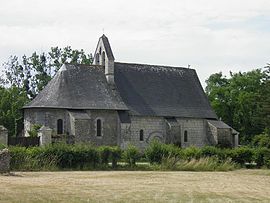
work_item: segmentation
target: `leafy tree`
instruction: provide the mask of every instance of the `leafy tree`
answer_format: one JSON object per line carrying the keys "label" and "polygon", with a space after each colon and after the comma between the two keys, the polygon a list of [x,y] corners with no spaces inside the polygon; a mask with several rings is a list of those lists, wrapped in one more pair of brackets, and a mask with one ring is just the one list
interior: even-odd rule
{"label": "leafy tree", "polygon": [[231,126],[240,132],[242,143],[250,142],[254,135],[262,133],[269,123],[269,96],[270,98],[269,89],[269,70],[256,69],[249,72],[230,73],[231,78],[227,78],[220,73],[212,74],[206,81],[207,85],[206,92],[213,107],[219,117]]}
{"label": "leafy tree", "polygon": [[22,131],[23,127],[23,115],[21,109],[29,100],[25,91],[15,86],[12,87],[8,88],[6,88],[0,87],[0,125],[4,125],[8,130],[9,136],[17,135]]}
{"label": "leafy tree", "polygon": [[25,54],[20,58],[16,56],[11,56],[7,62],[3,64],[4,76],[0,76],[0,99],[0,124],[5,126],[8,130],[10,135],[17,135],[23,130],[23,117],[21,108],[38,94],[46,85],[60,68],[62,64],[67,63],[90,64],[92,63],[92,54],[87,54],[82,50],[73,50],[70,46],[64,47],[66,48],[52,47],[48,53],[43,53],[39,54],[35,51],[31,56],[27,57]]}
{"label": "leafy tree", "polygon": [[16,56],[11,56],[7,62],[3,64],[5,72],[6,80],[5,84],[11,86],[16,86],[25,90],[29,98],[33,98],[42,90],[55,74],[64,63],[88,64],[92,64],[93,59],[91,54],[85,54],[84,50],[73,50],[70,46],[64,47],[66,48],[52,47],[48,53],[43,53],[39,54],[35,51],[29,58],[25,55],[20,59]]}

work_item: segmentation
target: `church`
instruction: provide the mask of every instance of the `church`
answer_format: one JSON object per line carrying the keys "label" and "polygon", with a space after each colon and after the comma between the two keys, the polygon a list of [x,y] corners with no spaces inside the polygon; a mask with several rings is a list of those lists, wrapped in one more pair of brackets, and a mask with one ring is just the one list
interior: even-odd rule
{"label": "church", "polygon": [[98,146],[103,145],[118,146],[124,149],[129,143],[142,150],[146,148],[152,140],[156,139],[165,143],[175,144],[181,147],[196,146],[201,147],[207,145],[220,145],[234,147],[238,146],[238,132],[217,118],[203,90],[195,70],[190,68],[163,66],[116,62],[108,38],[103,34],[99,39],[95,52],[93,65],[69,64],[64,64],[43,90],[38,94],[36,98],[23,108],[24,114],[24,135],[29,136],[28,132],[34,124],[38,124],[50,129],[53,137],[68,137],[72,143],[90,143]]}

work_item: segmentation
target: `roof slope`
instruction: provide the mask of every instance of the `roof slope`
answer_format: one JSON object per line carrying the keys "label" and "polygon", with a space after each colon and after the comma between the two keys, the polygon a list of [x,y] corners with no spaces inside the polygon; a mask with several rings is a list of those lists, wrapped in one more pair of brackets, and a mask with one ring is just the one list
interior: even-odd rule
{"label": "roof slope", "polygon": [[209,102],[202,88],[196,73],[193,69],[149,65],[137,64],[121,63],[115,62],[115,82],[121,97],[130,110],[133,115],[147,115],[171,117],[173,116],[178,117],[210,118],[217,118],[209,103]]}
{"label": "roof slope", "polygon": [[67,64],[62,66],[62,67],[48,84],[38,95],[33,101],[23,108],[55,108],[78,109],[104,109],[123,110],[128,109],[121,99],[119,95],[110,88],[106,80],[104,72],[104,67],[100,66],[75,65]]}

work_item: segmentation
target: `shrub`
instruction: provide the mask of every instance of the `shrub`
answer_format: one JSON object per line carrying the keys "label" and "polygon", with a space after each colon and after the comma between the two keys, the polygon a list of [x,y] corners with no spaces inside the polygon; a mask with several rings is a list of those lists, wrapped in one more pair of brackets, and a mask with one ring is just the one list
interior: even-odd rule
{"label": "shrub", "polygon": [[196,159],[198,159],[202,157],[202,150],[196,147],[193,146],[183,149],[182,155],[183,153],[183,158],[187,160]]}
{"label": "shrub", "polygon": [[35,124],[34,124],[28,132],[31,138],[32,137],[37,137],[38,136],[38,132],[39,130],[42,126],[43,125]]}
{"label": "shrub", "polygon": [[176,157],[181,156],[181,150],[179,147],[172,145],[163,144],[156,140],[153,140],[147,148],[146,147],[145,154],[148,160],[151,164],[155,163],[159,164],[161,163],[163,158],[166,157]]}
{"label": "shrub", "polygon": [[258,135],[255,136],[252,140],[252,142],[253,146],[260,147],[265,147],[270,148],[270,136],[269,134],[265,132],[265,133]]}
{"label": "shrub", "polygon": [[57,161],[56,157],[52,156],[42,156],[42,148],[36,147],[31,148],[19,147],[10,147],[9,149],[11,156],[11,160],[10,164],[11,170],[53,170],[57,168]]}
{"label": "shrub", "polygon": [[255,149],[254,160],[256,163],[258,167],[266,166],[266,167],[270,168],[270,149],[265,147],[263,148],[259,148]]}
{"label": "shrub", "polygon": [[100,156],[100,160],[101,164],[108,165],[111,152],[111,148],[108,146],[102,146],[98,148],[98,151]]}
{"label": "shrub", "polygon": [[235,148],[231,150],[229,155],[232,159],[233,161],[242,165],[244,165],[246,163],[251,163],[253,161],[254,151],[252,148],[244,147],[238,147],[240,148]]}
{"label": "shrub", "polygon": [[5,145],[0,143],[0,150],[5,149],[7,147]]}
{"label": "shrub", "polygon": [[115,146],[116,147],[112,147],[110,148],[111,152],[111,156],[110,154],[112,163],[112,168],[116,168],[117,167],[117,163],[121,158],[122,151],[121,150],[119,147]]}
{"label": "shrub", "polygon": [[132,145],[128,145],[127,149],[124,150],[123,154],[123,158],[127,164],[128,163],[131,167],[132,165],[132,167],[136,165],[136,163],[138,160],[140,156],[140,152],[139,152],[138,148]]}

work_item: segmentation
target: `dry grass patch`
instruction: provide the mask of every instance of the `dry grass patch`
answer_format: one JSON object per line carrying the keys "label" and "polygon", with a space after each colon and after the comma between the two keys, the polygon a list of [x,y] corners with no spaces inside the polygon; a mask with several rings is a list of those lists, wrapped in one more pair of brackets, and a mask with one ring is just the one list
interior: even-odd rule
{"label": "dry grass patch", "polygon": [[144,172],[136,171],[128,172],[129,171],[92,172],[16,172],[16,176],[0,176],[0,202],[270,202],[270,176],[267,170],[239,170],[230,172]]}

